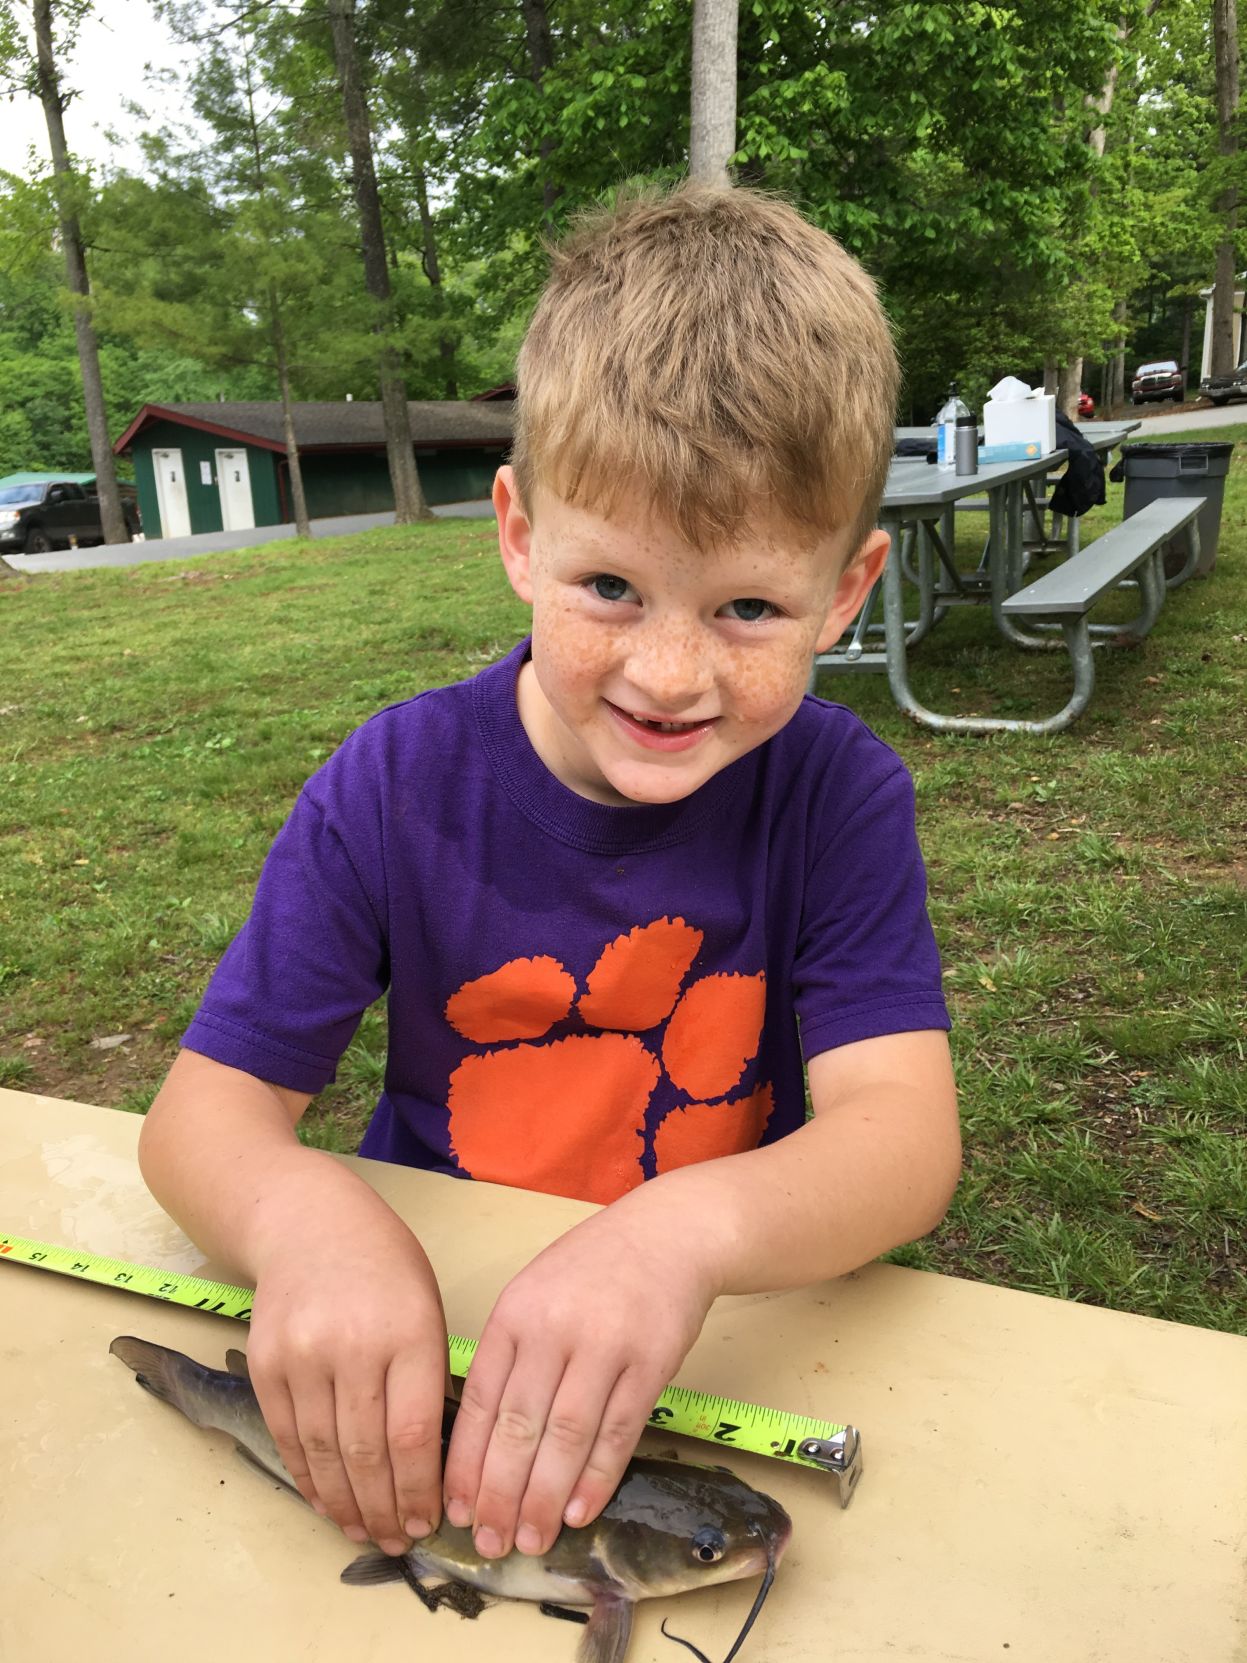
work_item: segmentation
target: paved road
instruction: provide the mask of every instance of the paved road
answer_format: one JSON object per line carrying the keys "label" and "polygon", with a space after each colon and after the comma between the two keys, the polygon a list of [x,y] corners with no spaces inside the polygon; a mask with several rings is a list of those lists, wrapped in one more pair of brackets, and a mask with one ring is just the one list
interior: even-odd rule
{"label": "paved road", "polygon": [[1226,426],[1247,424],[1247,402],[1234,402],[1219,408],[1207,407],[1164,415],[1147,416],[1143,414],[1144,407],[1126,407],[1122,415],[1142,417],[1143,425],[1131,438],[1135,443],[1168,434],[1174,435]]}
{"label": "paved road", "polygon": [[[217,551],[252,547],[294,535],[293,525],[285,524],[242,531],[209,533],[185,537],[53,551],[43,554],[14,554],[0,557],[11,569],[21,572],[56,572],[96,567],[131,566],[152,561],[179,559]],[[325,518],[311,521],[313,538],[344,535],[394,523],[394,511],[376,514]],[[432,511],[439,516],[493,518],[493,504],[487,499],[438,506]]]}

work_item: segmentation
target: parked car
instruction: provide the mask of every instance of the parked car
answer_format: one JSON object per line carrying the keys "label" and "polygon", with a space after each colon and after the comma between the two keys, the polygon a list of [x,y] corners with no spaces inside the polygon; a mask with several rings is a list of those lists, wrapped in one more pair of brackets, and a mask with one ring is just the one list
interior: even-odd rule
{"label": "parked car", "polygon": [[1136,370],[1132,383],[1132,403],[1137,404],[1145,401],[1170,399],[1175,402],[1183,402],[1185,395],[1184,376],[1177,362],[1173,360],[1144,363]]}
{"label": "parked car", "polygon": [[1220,406],[1232,399],[1247,398],[1247,359],[1227,375],[1206,377],[1201,380],[1200,393],[1215,405]]}
{"label": "parked car", "polygon": [[1089,419],[1095,416],[1095,401],[1089,393],[1082,391],[1079,395],[1077,414],[1080,419]]}
{"label": "parked car", "polygon": [[[33,554],[71,545],[71,539],[81,545],[104,542],[99,497],[75,481],[52,481],[8,485],[0,489],[0,550],[22,550]],[[129,538],[133,538],[141,525],[134,488],[122,486],[121,491],[122,507]]]}

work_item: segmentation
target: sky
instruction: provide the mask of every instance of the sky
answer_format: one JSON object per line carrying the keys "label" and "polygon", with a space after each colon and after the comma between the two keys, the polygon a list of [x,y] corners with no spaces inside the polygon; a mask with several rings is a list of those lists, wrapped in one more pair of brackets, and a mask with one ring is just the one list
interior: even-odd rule
{"label": "sky", "polygon": [[[77,92],[65,114],[67,138],[72,152],[93,162],[136,167],[141,159],[132,138],[145,125],[123,108],[125,99],[144,105],[159,126],[160,118],[177,114],[178,97],[148,83],[144,71],[149,64],[158,69],[174,69],[184,62],[185,50],[173,42],[164,24],[156,19],[148,0],[96,0],[93,16],[83,23],[75,52],[62,67],[63,83]],[[46,125],[38,99],[20,96],[0,104],[0,170],[24,176],[29,172],[29,151],[32,145],[43,162],[49,157]],[[103,129],[115,127],[122,141],[119,147],[106,142]]]}

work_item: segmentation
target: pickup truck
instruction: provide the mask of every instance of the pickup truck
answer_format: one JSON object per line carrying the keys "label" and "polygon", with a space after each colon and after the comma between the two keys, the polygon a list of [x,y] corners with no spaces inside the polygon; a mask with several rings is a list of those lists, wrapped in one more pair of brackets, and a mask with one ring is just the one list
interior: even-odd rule
{"label": "pickup truck", "polygon": [[1227,375],[1205,377],[1200,384],[1200,393],[1217,406],[1222,406],[1232,399],[1247,399],[1247,361],[1243,361]]}
{"label": "pickup truck", "polygon": [[[27,553],[40,553],[75,542],[80,545],[104,542],[99,499],[82,486],[70,480],[8,485],[0,489],[0,550],[21,550]],[[134,489],[121,487],[123,513],[130,539],[141,527]]]}
{"label": "pickup truck", "polygon": [[1184,402],[1185,395],[1185,378],[1176,360],[1143,363],[1136,371],[1132,381],[1132,404],[1153,400],[1171,400],[1176,403]]}

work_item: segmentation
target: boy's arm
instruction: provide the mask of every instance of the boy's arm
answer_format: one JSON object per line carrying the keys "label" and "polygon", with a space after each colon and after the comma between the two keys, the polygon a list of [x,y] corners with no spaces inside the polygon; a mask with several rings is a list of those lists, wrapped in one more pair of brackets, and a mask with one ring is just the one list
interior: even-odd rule
{"label": "boy's arm", "polygon": [[294,1129],[311,1098],[183,1049],[146,1117],[139,1144],[140,1170],[156,1198],[206,1252],[245,1275],[257,1288],[248,1347],[248,1364],[262,1412],[289,1471],[308,1500],[353,1536],[401,1552],[407,1545],[406,1521],[439,1522],[442,1401],[446,1378],[446,1336],[438,1289],[427,1260],[411,1231],[361,1178],[331,1156],[301,1145]]}
{"label": "boy's arm", "polygon": [[813,1120],[792,1134],[760,1149],[679,1172],[685,1204],[714,1212],[725,1231],[723,1293],[772,1291],[806,1285],[849,1272],[895,1247],[929,1233],[944,1216],[960,1175],[961,1149],[957,1104],[947,1037],[941,1030],[924,1030],[856,1042],[816,1055],[807,1064]]}
{"label": "boy's arm", "polygon": [[580,1524],[600,1512],[618,1482],[657,1397],[678,1369],[716,1295],[795,1288],[842,1274],[935,1227],[947,1209],[961,1165],[956,1100],[946,1036],[932,1030],[859,1041],[813,1057],[808,1070],[814,1117],[796,1132],[760,1149],[680,1168],[640,1186],[561,1237],[506,1287],[487,1324],[465,1388],[444,1477],[448,1517],[491,1533],[483,1552],[547,1548],[562,1521]]}

